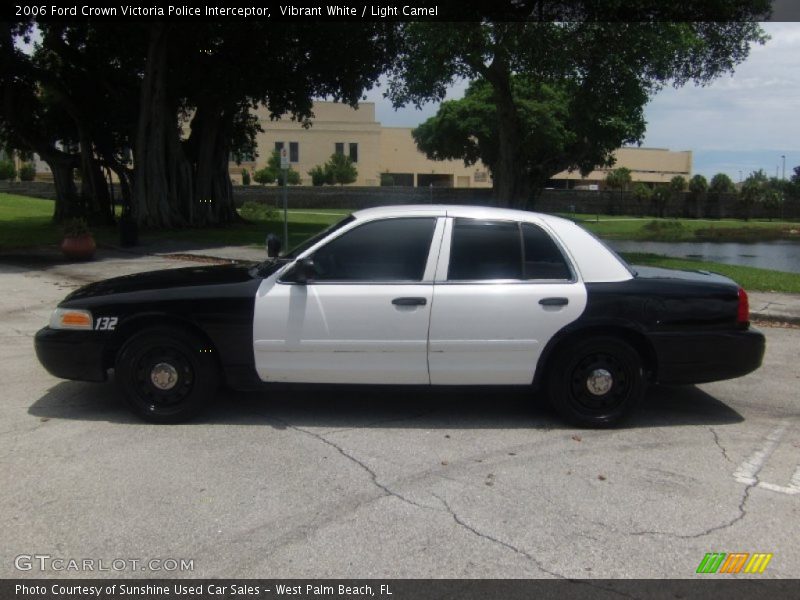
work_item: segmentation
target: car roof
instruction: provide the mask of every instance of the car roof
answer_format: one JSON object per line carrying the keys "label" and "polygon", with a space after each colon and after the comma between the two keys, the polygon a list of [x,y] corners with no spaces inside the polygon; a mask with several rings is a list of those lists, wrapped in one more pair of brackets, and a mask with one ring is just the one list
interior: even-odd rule
{"label": "car roof", "polygon": [[452,205],[432,204],[428,205],[396,205],[376,207],[355,211],[352,215],[358,220],[372,220],[378,218],[405,216],[444,216],[483,219],[494,219],[539,222],[545,222],[549,224],[555,224],[559,222],[568,222],[568,220],[550,215],[530,211],[482,206]]}

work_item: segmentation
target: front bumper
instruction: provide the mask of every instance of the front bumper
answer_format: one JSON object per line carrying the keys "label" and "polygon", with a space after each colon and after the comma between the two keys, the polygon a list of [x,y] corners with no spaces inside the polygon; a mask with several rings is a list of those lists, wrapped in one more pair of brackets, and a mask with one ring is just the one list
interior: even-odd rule
{"label": "front bumper", "polygon": [[650,338],[655,350],[658,365],[656,378],[659,383],[678,384],[693,384],[730,379],[743,376],[755,370],[761,366],[765,350],[765,337],[760,331],[752,328],[743,331],[712,332],[675,332],[651,334]]}
{"label": "front bumper", "polygon": [[37,358],[49,373],[59,378],[88,381],[106,381],[106,371],[103,367],[104,342],[94,331],[57,330],[46,327],[36,333],[34,343]]}

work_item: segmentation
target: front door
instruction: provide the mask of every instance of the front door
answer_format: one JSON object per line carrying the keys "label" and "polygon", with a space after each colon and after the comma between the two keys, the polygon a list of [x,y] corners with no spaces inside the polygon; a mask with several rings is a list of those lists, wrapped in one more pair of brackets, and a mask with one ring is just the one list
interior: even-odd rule
{"label": "front door", "polygon": [[444,221],[435,217],[392,218],[356,223],[313,252],[314,274],[306,283],[295,282],[290,269],[279,281],[264,280],[257,295],[254,324],[254,347],[257,372],[263,381],[331,383],[426,384],[430,382],[427,361],[427,340],[433,296],[433,278]]}

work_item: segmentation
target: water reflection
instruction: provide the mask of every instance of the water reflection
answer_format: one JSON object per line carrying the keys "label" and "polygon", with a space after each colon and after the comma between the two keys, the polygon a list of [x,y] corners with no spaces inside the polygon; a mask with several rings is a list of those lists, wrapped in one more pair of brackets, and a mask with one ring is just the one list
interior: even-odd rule
{"label": "water reflection", "polygon": [[749,243],[680,242],[666,242],[619,240],[607,240],[611,247],[620,252],[652,253],[681,258],[690,258],[723,263],[800,273],[800,243],[792,241],[780,241]]}

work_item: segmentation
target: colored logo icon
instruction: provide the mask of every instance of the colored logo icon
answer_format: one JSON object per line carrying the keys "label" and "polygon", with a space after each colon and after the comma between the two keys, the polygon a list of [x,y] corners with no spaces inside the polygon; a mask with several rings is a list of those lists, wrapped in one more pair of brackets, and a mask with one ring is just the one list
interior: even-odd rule
{"label": "colored logo icon", "polygon": [[762,573],[766,570],[767,566],[773,557],[773,553],[707,553],[701,561],[696,570],[696,573],[709,574],[730,574],[747,573],[751,574]]}

